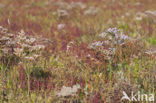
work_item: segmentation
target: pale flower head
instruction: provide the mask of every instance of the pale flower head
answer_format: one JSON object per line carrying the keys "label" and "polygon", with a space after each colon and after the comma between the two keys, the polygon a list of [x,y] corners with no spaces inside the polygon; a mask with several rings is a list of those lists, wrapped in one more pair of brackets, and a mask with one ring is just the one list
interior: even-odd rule
{"label": "pale flower head", "polygon": [[11,33],[8,33],[7,36],[9,37],[13,37],[15,35]]}
{"label": "pale flower head", "polygon": [[152,11],[148,10],[144,12],[148,15],[152,15],[156,17],[156,10],[154,11]]}
{"label": "pale flower head", "polygon": [[35,42],[36,40],[36,38],[28,38],[30,39],[26,39],[26,43],[31,44]]}
{"label": "pale flower head", "polygon": [[32,50],[38,50],[45,49],[45,46],[43,45],[36,45],[32,47]]}
{"label": "pale flower head", "polygon": [[26,60],[32,61],[36,60],[33,58],[35,57],[27,56],[23,58]]}
{"label": "pale flower head", "polygon": [[36,59],[41,56],[36,54],[35,54],[32,56]]}
{"label": "pale flower head", "polygon": [[10,50],[10,48],[6,48],[8,47],[4,48],[1,50],[4,54],[8,54]]}
{"label": "pale flower head", "polygon": [[65,28],[65,24],[58,24],[57,29],[60,29],[58,30]]}
{"label": "pale flower head", "polygon": [[25,41],[26,39],[25,33],[22,29],[19,33],[18,31],[18,36],[17,37],[18,41]]}
{"label": "pale flower head", "polygon": [[98,13],[99,12],[99,8],[94,7],[90,7],[89,9],[84,11],[84,15],[94,15]]}
{"label": "pale flower head", "polygon": [[80,90],[80,85],[78,84],[74,85],[73,87],[69,87],[63,86],[61,89],[61,91],[57,92],[56,93],[57,96],[62,97],[60,96],[64,97],[67,96],[71,96],[76,95],[76,94],[78,90],[79,88]]}
{"label": "pale flower head", "polygon": [[102,41],[98,41],[93,43],[92,43],[89,48],[94,49],[97,47],[99,47],[103,46],[104,43]]}
{"label": "pale flower head", "polygon": [[4,37],[0,38],[0,41],[6,41],[10,39],[9,37],[3,36]]}
{"label": "pale flower head", "polygon": [[8,31],[8,29],[4,28],[2,28],[1,31],[1,33],[6,34]]}
{"label": "pale flower head", "polygon": [[31,46],[27,44],[23,43],[22,45],[21,43],[22,48],[31,48]]}
{"label": "pale flower head", "polygon": [[148,11],[145,11],[146,16],[147,14],[148,19],[152,21],[154,23],[156,23],[156,10],[154,11],[146,10]]}
{"label": "pale flower head", "polygon": [[20,30],[22,31],[18,32],[19,35],[24,36],[25,36],[25,34],[24,30]]}
{"label": "pale flower head", "polygon": [[14,54],[18,56],[21,56],[23,53],[23,49],[21,48],[14,48]]}
{"label": "pale flower head", "polygon": [[59,17],[65,17],[69,16],[69,12],[68,14],[67,10],[58,10],[57,12]]}
{"label": "pale flower head", "polygon": [[106,32],[101,32],[103,33],[99,34],[100,37],[105,38],[107,34]]}
{"label": "pale flower head", "polygon": [[[33,37],[29,36],[26,36],[24,31],[22,29],[19,33],[18,31],[18,35],[12,34],[8,32],[7,33],[7,29],[6,29],[1,26],[0,27],[0,46],[2,47],[0,47],[2,54],[1,56],[14,56],[18,57],[20,61],[24,59],[25,60],[29,60],[31,61],[36,59],[41,55],[41,51],[39,50],[43,50],[45,47],[45,45],[38,44],[41,43],[43,44],[43,42],[40,42],[38,38]],[[4,34],[4,32],[5,30],[6,32],[6,34]]]}

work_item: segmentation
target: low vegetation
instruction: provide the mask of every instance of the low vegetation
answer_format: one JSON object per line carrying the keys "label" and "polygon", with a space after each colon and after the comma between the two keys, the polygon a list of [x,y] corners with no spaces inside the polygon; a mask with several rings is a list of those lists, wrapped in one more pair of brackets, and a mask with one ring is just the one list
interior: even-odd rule
{"label": "low vegetation", "polygon": [[[72,0],[0,0],[0,82],[0,102],[5,103],[123,103],[128,103],[129,101],[121,99],[124,91],[130,96],[132,92],[146,94],[152,94],[156,95],[156,16],[156,0],[141,0],[143,1],[135,0],[78,0],[80,1]],[[140,102],[146,102],[144,100]]]}

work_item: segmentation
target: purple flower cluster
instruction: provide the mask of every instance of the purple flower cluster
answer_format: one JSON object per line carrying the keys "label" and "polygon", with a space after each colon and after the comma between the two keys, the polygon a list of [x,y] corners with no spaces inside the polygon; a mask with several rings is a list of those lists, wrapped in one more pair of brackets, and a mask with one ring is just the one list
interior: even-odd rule
{"label": "purple flower cluster", "polygon": [[116,27],[114,28],[110,28],[106,31],[109,33],[113,35],[118,35],[118,33],[120,30],[119,31]]}

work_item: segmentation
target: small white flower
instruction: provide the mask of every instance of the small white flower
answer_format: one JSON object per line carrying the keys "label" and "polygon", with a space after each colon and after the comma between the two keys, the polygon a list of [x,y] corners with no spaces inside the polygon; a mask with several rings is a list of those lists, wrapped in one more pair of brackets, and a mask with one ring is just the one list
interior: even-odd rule
{"label": "small white flower", "polygon": [[74,43],[75,42],[71,41],[67,44],[67,47],[66,52],[69,52],[70,49]]}
{"label": "small white flower", "polygon": [[23,44],[25,43],[21,44],[22,48],[31,48],[31,46],[27,44]]}
{"label": "small white flower", "polygon": [[91,49],[95,49],[96,47],[100,47],[104,44],[103,43],[102,41],[99,41],[92,43],[90,46]]}
{"label": "small white flower", "polygon": [[65,28],[65,24],[58,24],[57,29],[60,29],[58,30]]}
{"label": "small white flower", "polygon": [[85,57],[91,57],[91,55],[89,54]]}
{"label": "small white flower", "polygon": [[24,59],[32,61],[35,60],[34,57],[31,57],[27,56],[25,57],[24,58]]}
{"label": "small white flower", "polygon": [[123,19],[126,17],[123,15],[120,17]]}
{"label": "small white flower", "polygon": [[60,97],[63,96],[63,97],[68,96],[70,96],[75,95],[78,90],[79,88],[80,90],[80,85],[78,84],[76,85],[72,86],[74,87],[69,87],[63,86],[61,90],[62,91],[57,92],[56,95]]}
{"label": "small white flower", "polygon": [[37,40],[34,38],[29,38],[31,39],[26,39],[26,43],[31,44],[35,42]]}
{"label": "small white flower", "polygon": [[18,31],[18,37],[17,35],[18,41],[25,41],[26,39],[25,33],[22,29],[19,33]]}
{"label": "small white flower", "polygon": [[4,37],[0,38],[0,41],[6,41],[10,39],[9,37],[2,36]]}
{"label": "small white flower", "polygon": [[15,35],[11,33],[8,33],[7,36],[9,37],[13,37]]}
{"label": "small white flower", "polygon": [[105,38],[107,34],[106,32],[102,32],[99,36],[103,38]]}
{"label": "small white flower", "polygon": [[143,19],[141,16],[137,16],[136,15],[135,20],[140,21]]}
{"label": "small white flower", "polygon": [[100,79],[101,78],[103,74],[101,72],[99,75]]}
{"label": "small white flower", "polygon": [[41,55],[34,54],[33,56],[35,59],[39,57]]}
{"label": "small white flower", "polygon": [[99,12],[99,8],[94,7],[90,7],[89,9],[84,11],[84,15],[94,15],[98,13]]}
{"label": "small white flower", "polygon": [[65,10],[58,10],[57,12],[59,17],[65,17],[69,16],[69,13]]}
{"label": "small white flower", "polygon": [[2,28],[4,27],[0,26],[0,30],[4,29]]}
{"label": "small white flower", "polygon": [[130,16],[130,13],[129,14],[128,12],[124,14],[128,17]]}

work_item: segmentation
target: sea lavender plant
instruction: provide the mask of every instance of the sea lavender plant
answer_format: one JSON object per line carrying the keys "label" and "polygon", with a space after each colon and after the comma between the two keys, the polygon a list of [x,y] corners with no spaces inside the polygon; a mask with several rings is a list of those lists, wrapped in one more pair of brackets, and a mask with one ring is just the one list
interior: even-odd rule
{"label": "sea lavender plant", "polygon": [[101,58],[102,61],[104,59],[102,59],[104,56],[105,60],[108,60],[113,59],[114,54],[115,55],[117,48],[117,46],[122,46],[126,40],[132,39],[129,36],[125,35],[121,32],[120,31],[120,30],[115,27],[116,28],[109,28],[104,32],[103,32],[98,35],[102,38],[102,41],[98,41],[94,42],[89,45],[89,48],[95,50],[96,52],[96,54],[95,54],[97,58]]}
{"label": "sea lavender plant", "polygon": [[[30,60],[34,60],[38,58],[41,54],[45,47],[45,45],[39,44],[37,43],[38,39],[34,37],[29,36],[28,37],[22,29],[18,34],[18,35],[13,34],[8,32],[8,30],[7,29],[2,27],[1,25],[0,28],[0,47],[1,61],[3,61],[4,65],[6,62],[8,66],[8,61],[16,63],[20,61],[23,62],[21,61]],[[14,59],[11,58],[17,58],[15,59],[19,61],[15,61]],[[10,61],[11,60],[13,61]]]}
{"label": "sea lavender plant", "polygon": [[106,31],[109,33],[113,35],[114,36],[118,34],[119,30],[116,28],[110,28]]}
{"label": "sea lavender plant", "polygon": [[120,30],[115,27],[113,28],[109,28],[104,32],[99,35],[101,37],[105,39],[106,40],[110,40],[111,45],[112,43],[115,44],[120,44],[124,43],[125,40],[132,39],[130,37],[126,35],[121,32],[120,31]]}

